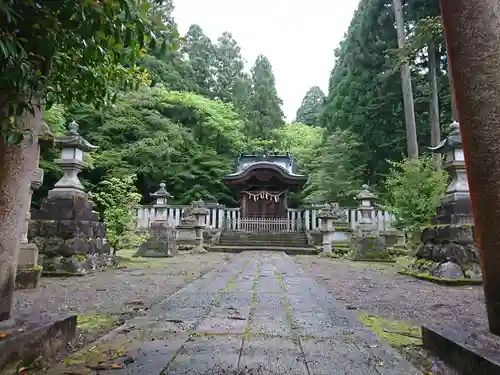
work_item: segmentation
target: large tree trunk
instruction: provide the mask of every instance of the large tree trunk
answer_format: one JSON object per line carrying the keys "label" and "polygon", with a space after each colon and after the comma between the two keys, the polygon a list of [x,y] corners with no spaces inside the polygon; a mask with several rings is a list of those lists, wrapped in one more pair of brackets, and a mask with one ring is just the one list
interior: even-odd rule
{"label": "large tree trunk", "polygon": [[441,7],[444,23],[452,81],[454,87],[470,190],[473,207],[478,244],[480,249],[486,305],[490,332],[500,336],[500,232],[498,224],[500,217],[500,37],[500,3],[496,0],[441,0]]}
{"label": "large tree trunk", "polygon": [[[428,45],[429,78],[430,89],[431,93],[430,100],[430,109],[429,113],[431,133],[431,145],[436,146],[440,141],[441,136],[440,127],[439,104],[438,89],[437,74],[437,70],[436,47],[433,41],[430,41]],[[434,156],[437,170],[439,170],[441,166],[441,155],[435,152]]]}
{"label": "large tree trunk", "polygon": [[451,65],[449,61],[448,62],[447,67],[449,80],[450,84],[450,96],[452,115],[452,121],[459,121],[457,105],[456,100],[456,95],[454,86],[454,82],[452,78],[451,69]]}
{"label": "large tree trunk", "polygon": [[[34,171],[37,166],[38,147],[36,141],[28,137],[19,145],[6,145],[0,136],[0,321],[9,319],[12,305],[12,298],[14,288],[21,232],[26,216],[31,182]],[[25,116],[17,119],[19,129],[30,130],[38,133],[41,127],[42,111],[36,106],[34,115],[28,112]],[[6,107],[0,102],[0,110]]]}
{"label": "large tree trunk", "polygon": [[[418,144],[417,139],[415,115],[414,111],[413,98],[410,68],[408,63],[401,64],[401,75],[403,98],[404,104],[405,120],[407,140],[407,149],[408,157],[413,158],[418,158]],[[404,20],[402,4],[401,0],[393,0],[394,11],[397,29],[398,39],[398,47],[401,49],[405,47],[406,41]]]}

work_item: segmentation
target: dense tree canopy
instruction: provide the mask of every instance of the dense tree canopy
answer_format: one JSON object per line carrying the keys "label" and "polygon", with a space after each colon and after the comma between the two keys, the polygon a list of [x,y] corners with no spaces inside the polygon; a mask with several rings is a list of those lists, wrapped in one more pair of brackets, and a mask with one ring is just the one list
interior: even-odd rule
{"label": "dense tree canopy", "polygon": [[15,0],[4,3],[0,8],[0,94],[1,124],[3,133],[15,131],[16,125],[11,115],[20,116],[27,109],[31,111],[35,110],[37,99],[69,103],[74,101],[89,102],[99,105],[113,97],[119,88],[129,88],[145,78],[133,62],[139,58],[148,40],[151,48],[156,49],[156,39],[151,32],[151,24],[148,14],[152,1],[109,0],[100,2],[57,0],[48,2]]}
{"label": "dense tree canopy", "polygon": [[[285,123],[271,62],[261,54],[247,72],[240,46],[228,30],[212,42],[199,25],[191,25],[186,35],[180,36],[173,15],[173,1],[145,1],[107,0],[95,9],[86,2],[70,3],[62,0],[54,2],[64,11],[51,15],[55,8],[47,4],[36,10],[24,4],[33,14],[22,16],[11,12],[14,6],[0,9],[0,50],[2,87],[13,87],[21,93],[41,89],[43,96],[57,103],[45,113],[45,120],[58,135],[69,121],[77,120],[83,135],[101,148],[89,160],[93,167],[82,174],[82,180],[89,189],[97,189],[102,181],[136,175],[135,185],[145,202],[151,201],[149,195],[163,180],[173,197],[172,202],[187,203],[197,198],[234,205],[234,195],[221,181],[223,175],[232,171],[239,153],[269,150],[293,153],[300,171],[310,177],[301,199],[309,202],[336,201],[348,203],[361,182],[380,183],[389,169],[387,160],[400,161],[405,151],[405,129],[400,77],[398,71],[401,59],[409,59],[413,84],[419,146],[430,145],[430,86],[427,49],[430,40],[436,44],[440,118],[444,125],[451,118],[445,44],[441,34],[438,0],[412,0],[404,7],[408,33],[408,49],[403,51],[398,50],[391,0],[361,0],[344,40],[337,50],[326,96],[317,85],[306,93],[294,123]],[[58,156],[56,150],[45,150],[40,164],[46,171],[44,186],[35,194],[35,204],[62,174],[52,161]],[[29,34],[37,36],[11,46],[11,40]],[[28,22],[30,26],[15,35],[16,24]],[[59,31],[72,24],[72,32],[63,37]],[[78,16],[70,21],[68,14],[76,11]],[[52,62],[48,67],[42,62],[46,57]],[[46,39],[48,44],[42,45],[38,37]],[[87,43],[93,38],[103,43]],[[107,38],[99,31],[106,30]]]}
{"label": "dense tree canopy", "polygon": [[319,86],[315,86],[309,89],[302,101],[301,105],[297,111],[296,116],[296,121],[307,125],[314,126],[318,126],[320,117],[321,116],[325,99],[325,95]]}
{"label": "dense tree canopy", "polygon": [[264,55],[258,56],[252,69],[252,89],[249,104],[249,113],[252,127],[249,130],[249,135],[266,139],[270,138],[273,130],[278,128],[284,124],[282,107],[282,101],[278,96],[277,90],[275,84],[275,79],[270,62]]}
{"label": "dense tree canopy", "polygon": [[[391,0],[361,0],[345,38],[336,52],[337,60],[331,74],[329,85],[329,91],[321,121],[332,133],[335,129],[350,130],[356,134],[360,141],[358,165],[364,166],[365,179],[377,184],[390,167],[386,160],[400,160],[405,152],[405,133],[403,103],[398,65],[397,40]],[[412,58],[411,64],[415,109],[419,144],[421,148],[430,144],[429,107],[429,81],[427,75],[427,54],[424,46],[420,45]],[[405,20],[414,24],[424,16],[439,16],[439,0],[417,0],[409,2],[405,10]],[[441,66],[439,70],[440,88],[440,105],[442,122],[450,122],[449,87],[446,76],[445,45],[439,44]]]}

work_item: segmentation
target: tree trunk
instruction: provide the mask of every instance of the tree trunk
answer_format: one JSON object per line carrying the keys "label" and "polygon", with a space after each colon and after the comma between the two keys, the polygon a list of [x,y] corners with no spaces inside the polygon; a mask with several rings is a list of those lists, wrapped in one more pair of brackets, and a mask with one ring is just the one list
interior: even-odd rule
{"label": "tree trunk", "polygon": [[[436,146],[440,141],[441,136],[440,127],[439,104],[438,89],[437,74],[437,70],[436,47],[433,41],[428,42],[429,81],[431,94],[430,99],[430,108],[429,112],[431,135],[431,145]],[[442,157],[439,153],[435,153],[434,156],[437,171],[441,166],[441,161]]]}
{"label": "tree trunk", "polygon": [[452,121],[459,121],[458,114],[458,112],[456,100],[456,96],[454,84],[452,77],[450,64],[449,60],[447,66],[449,80],[450,84],[450,96],[452,115]]}
{"label": "tree trunk", "polygon": [[[403,98],[404,104],[405,120],[407,139],[407,152],[409,158],[418,158],[418,146],[416,130],[416,125],[413,101],[412,85],[411,80],[410,68],[408,63],[401,64],[401,75]],[[398,47],[401,49],[405,47],[406,41],[404,20],[402,4],[401,0],[393,0],[394,11],[397,29],[398,41]]]}
{"label": "tree trunk", "polygon": [[452,82],[454,86],[469,184],[475,220],[476,238],[480,251],[486,307],[490,331],[500,337],[500,231],[497,224],[500,219],[500,72],[500,22],[497,16],[500,12],[499,0],[441,0],[441,7],[445,29]]}
{"label": "tree trunk", "polygon": [[[34,171],[37,166],[38,148],[37,143],[26,137],[20,145],[6,145],[0,136],[0,321],[9,319],[11,311],[20,241],[21,232],[26,216],[31,182]],[[42,113],[39,107],[35,107],[34,115],[28,112],[22,117],[16,119],[19,129],[30,130],[38,133],[42,123]],[[0,103],[0,111],[5,108],[5,103]]]}

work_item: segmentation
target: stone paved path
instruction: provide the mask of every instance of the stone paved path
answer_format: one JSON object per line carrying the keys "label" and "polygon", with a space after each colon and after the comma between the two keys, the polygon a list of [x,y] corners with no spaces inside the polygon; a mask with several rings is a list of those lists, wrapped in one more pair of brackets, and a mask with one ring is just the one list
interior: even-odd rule
{"label": "stone paved path", "polygon": [[281,253],[244,253],[237,256],[223,268],[206,274],[164,301],[160,301],[151,308],[148,316],[135,319],[121,330],[126,333],[132,330],[143,333],[128,341],[127,351],[135,343],[134,362],[121,370],[100,371],[100,375],[144,374],[153,375],[159,374],[186,375],[217,374],[350,375],[414,375],[421,374],[389,347],[382,343],[359,323],[353,311],[348,310],[313,279],[305,277],[291,258]]}

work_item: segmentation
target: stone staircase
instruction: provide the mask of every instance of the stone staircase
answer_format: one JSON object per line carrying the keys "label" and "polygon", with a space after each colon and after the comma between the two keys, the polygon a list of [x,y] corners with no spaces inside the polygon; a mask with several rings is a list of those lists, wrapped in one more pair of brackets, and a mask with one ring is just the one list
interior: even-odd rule
{"label": "stone staircase", "polygon": [[277,251],[284,252],[290,255],[309,254],[317,254],[318,252],[314,247],[308,244],[307,235],[303,232],[254,232],[232,231],[223,231],[220,236],[218,243],[210,248],[209,251],[238,253],[244,251]]}

